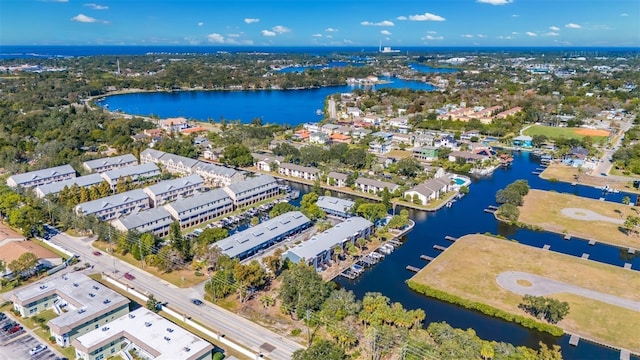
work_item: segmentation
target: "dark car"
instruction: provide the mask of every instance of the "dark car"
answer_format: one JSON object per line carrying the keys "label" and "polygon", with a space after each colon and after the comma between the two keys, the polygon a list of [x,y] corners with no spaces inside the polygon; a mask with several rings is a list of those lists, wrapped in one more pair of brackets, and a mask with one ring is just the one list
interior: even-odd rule
{"label": "dark car", "polygon": [[6,324],[2,327],[3,332],[4,331],[7,331],[12,327],[17,325],[18,324],[14,322],[10,322]]}
{"label": "dark car", "polygon": [[192,299],[192,301],[191,299],[192,303],[198,306],[199,306],[203,305],[203,301],[202,301],[198,299]]}
{"label": "dark car", "polygon": [[127,273],[124,274],[124,277],[128,280],[134,280],[135,278],[136,277],[131,274],[127,272]]}
{"label": "dark car", "polygon": [[6,317],[7,316],[3,313],[0,313],[0,321],[4,320]]}
{"label": "dark car", "polygon": [[12,334],[17,332],[21,330],[22,330],[22,326],[18,325],[13,326],[15,327],[10,328],[7,332],[10,334]]}
{"label": "dark car", "polygon": [[93,255],[97,256],[101,256],[103,254],[99,251],[93,251]]}

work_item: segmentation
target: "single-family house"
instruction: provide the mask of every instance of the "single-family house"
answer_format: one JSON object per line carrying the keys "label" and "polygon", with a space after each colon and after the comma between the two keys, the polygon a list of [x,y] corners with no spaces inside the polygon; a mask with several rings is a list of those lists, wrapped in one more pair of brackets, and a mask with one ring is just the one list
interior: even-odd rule
{"label": "single-family house", "polygon": [[412,188],[404,193],[404,198],[408,201],[421,204],[422,205],[426,205],[429,201],[439,199],[443,195],[453,189],[451,183],[448,179],[437,178],[435,179],[431,179]]}
{"label": "single-family house", "polygon": [[519,135],[513,139],[512,144],[516,147],[529,148],[533,147],[532,138],[532,137],[524,135]]}
{"label": "single-family house", "polygon": [[416,147],[411,150],[413,157],[421,161],[431,162],[437,160],[438,160],[438,148],[435,147],[424,146],[420,147]]}

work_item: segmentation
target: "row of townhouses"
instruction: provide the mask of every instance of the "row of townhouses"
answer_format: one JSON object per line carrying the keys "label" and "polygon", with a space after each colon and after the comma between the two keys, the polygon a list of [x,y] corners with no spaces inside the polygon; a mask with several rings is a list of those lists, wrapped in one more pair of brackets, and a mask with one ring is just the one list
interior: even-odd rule
{"label": "row of townhouses", "polygon": [[50,277],[20,289],[10,295],[14,310],[25,318],[35,316],[46,310],[53,310],[57,316],[47,322],[51,336],[60,347],[74,346],[75,350],[75,358],[85,360],[99,360],[116,357],[131,359],[131,353],[135,353],[137,358],[201,360],[211,359],[213,347],[210,343],[152,312],[143,307],[130,312],[130,301],[125,297],[80,273],[68,273]]}

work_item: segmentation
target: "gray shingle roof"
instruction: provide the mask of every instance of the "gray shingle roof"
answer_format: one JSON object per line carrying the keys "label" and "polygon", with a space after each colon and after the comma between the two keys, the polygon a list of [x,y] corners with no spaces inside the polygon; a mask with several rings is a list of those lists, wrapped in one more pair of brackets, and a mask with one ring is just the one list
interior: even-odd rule
{"label": "gray shingle roof", "polygon": [[149,156],[157,161],[158,160],[167,153],[165,153],[165,152],[149,148],[147,148],[140,153],[141,158]]}
{"label": "gray shingle roof", "polygon": [[332,171],[327,174],[327,178],[334,178],[340,180],[346,181],[349,175],[341,173]]}
{"label": "gray shingle roof", "polygon": [[450,182],[440,179],[430,179],[410,189],[409,191],[414,191],[419,193],[428,197],[432,194],[448,186]]}
{"label": "gray shingle roof", "polygon": [[299,211],[293,211],[281,215],[240,232],[234,234],[212,245],[220,248],[224,254],[234,257],[270,241],[290,231],[309,224],[310,220]]}
{"label": "gray shingle roof", "polygon": [[319,171],[319,169],[312,167],[303,166],[291,163],[280,163],[279,168],[287,169],[313,174],[317,174]]}
{"label": "gray shingle roof", "polygon": [[169,180],[159,182],[146,188],[150,192],[155,195],[163,194],[176,189],[182,189],[193,185],[197,185],[202,186],[204,183],[203,179],[198,175],[191,175],[185,177]]}
{"label": "gray shingle roof", "polygon": [[205,162],[200,161],[192,168],[199,172],[203,172],[213,174],[224,177],[230,178],[239,172],[232,168],[227,167]]}
{"label": "gray shingle roof", "polygon": [[115,182],[120,178],[132,177],[134,179],[140,176],[150,176],[160,175],[160,170],[155,163],[146,163],[144,164],[138,165],[119,168],[108,171],[103,173],[105,179]]}
{"label": "gray shingle roof", "polygon": [[277,182],[272,176],[268,175],[260,175],[253,178],[249,178],[241,182],[234,183],[229,185],[224,188],[235,195],[247,192],[251,192],[258,188],[262,186],[269,185],[277,188]]}
{"label": "gray shingle roof", "polygon": [[34,181],[38,179],[48,178],[57,176],[61,175],[72,174],[75,176],[76,172],[69,164],[56,167],[43,169],[25,173],[21,174],[17,174],[10,177],[7,179],[11,179],[18,185]]}
{"label": "gray shingle roof", "polygon": [[323,252],[331,249],[349,237],[372,226],[371,222],[361,217],[352,217],[319,234],[317,234],[311,238],[288,250],[296,260],[305,259],[312,259]]}
{"label": "gray shingle roof", "polygon": [[320,196],[317,201],[317,205],[322,209],[326,209],[331,210],[335,212],[342,213],[347,213],[354,206],[355,202],[348,199],[344,199],[335,197],[327,196]]}
{"label": "gray shingle roof", "polygon": [[[228,194],[221,188],[217,188],[207,192],[199,193],[195,196],[175,201],[164,206],[167,208],[172,208],[175,212],[179,214],[208,204],[212,204],[223,199],[223,204],[231,204],[232,201]],[[219,207],[220,203],[219,204],[211,205],[211,207]]]}
{"label": "gray shingle roof", "polygon": [[399,185],[392,183],[377,180],[361,177],[360,177],[356,180],[355,185],[361,184],[369,186],[374,186],[380,188],[384,188],[386,187],[389,191],[393,191],[395,188],[399,187]]}
{"label": "gray shingle roof", "polygon": [[170,153],[164,153],[164,154],[161,158],[161,163],[167,163],[171,161],[172,162],[177,164],[178,163],[182,163],[185,167],[190,168],[197,164],[199,161],[194,159]]}
{"label": "gray shingle roof", "polygon": [[104,198],[82,203],[76,206],[83,214],[93,214],[103,210],[131,203],[142,200],[149,199],[147,193],[140,189],[133,190],[110,196]]}
{"label": "gray shingle roof", "polygon": [[114,166],[131,163],[132,162],[137,163],[137,160],[134,155],[130,154],[126,154],[120,156],[110,157],[85,161],[83,164],[84,167],[94,171],[96,168],[108,166]]}
{"label": "gray shingle roof", "polygon": [[174,220],[169,212],[165,208],[161,207],[156,207],[158,208],[154,208],[134,214],[129,215],[121,218],[115,221],[119,222],[128,230],[135,229],[139,227],[153,222],[157,222],[156,227],[157,228],[171,224]]}
{"label": "gray shingle roof", "polygon": [[43,185],[37,187],[36,190],[38,190],[46,196],[50,194],[56,194],[63,190],[66,187],[70,187],[69,188],[75,184],[81,187],[88,187],[100,184],[104,179],[101,174],[91,174],[62,181]]}

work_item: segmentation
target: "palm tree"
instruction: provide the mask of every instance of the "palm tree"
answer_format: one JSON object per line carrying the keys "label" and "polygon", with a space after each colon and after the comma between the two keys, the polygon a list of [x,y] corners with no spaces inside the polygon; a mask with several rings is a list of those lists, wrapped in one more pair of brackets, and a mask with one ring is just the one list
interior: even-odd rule
{"label": "palm tree", "polygon": [[340,258],[340,256],[343,252],[344,250],[341,245],[340,243],[333,248],[334,261],[335,261],[339,262]]}
{"label": "palm tree", "polygon": [[263,306],[265,309],[275,304],[275,299],[271,296],[267,294],[265,294],[260,297],[260,302]]}
{"label": "palm tree", "polygon": [[363,250],[367,242],[365,238],[361,237],[356,240],[356,244],[360,247],[361,250]]}

